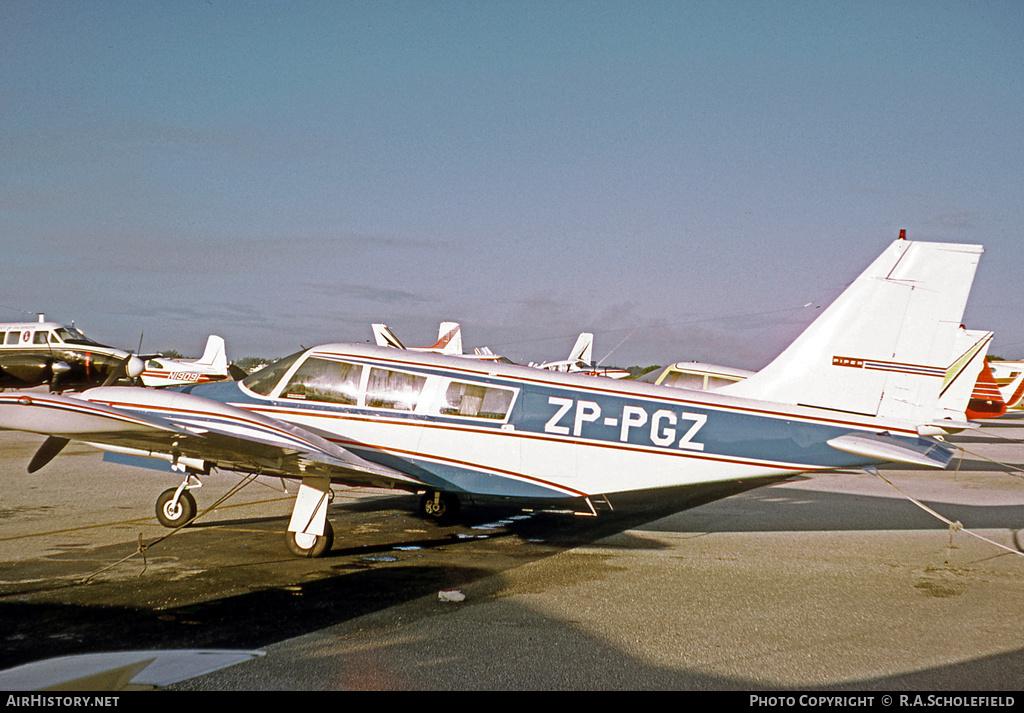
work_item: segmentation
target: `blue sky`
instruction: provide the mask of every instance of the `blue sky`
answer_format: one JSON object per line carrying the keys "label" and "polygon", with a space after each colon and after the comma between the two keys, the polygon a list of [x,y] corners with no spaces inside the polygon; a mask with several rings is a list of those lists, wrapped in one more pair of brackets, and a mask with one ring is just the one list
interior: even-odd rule
{"label": "blue sky", "polygon": [[970,328],[996,331],[992,354],[1024,358],[1024,207],[1024,2],[631,2],[573,1],[132,2],[4,0],[0,4],[0,235],[5,280],[0,290],[0,320],[22,320],[31,311],[76,324],[95,339],[127,348],[171,349],[197,357],[209,332],[224,335],[230,356],[282,356],[305,344],[371,340],[370,322],[384,321],[409,345],[433,343],[439,320],[461,321],[465,346],[487,345],[520,361],[564,358],[580,330],[596,333],[595,357],[620,366],[695,359],[748,368],[762,367],[905,227],[911,239],[984,244],[986,248],[965,320]]}

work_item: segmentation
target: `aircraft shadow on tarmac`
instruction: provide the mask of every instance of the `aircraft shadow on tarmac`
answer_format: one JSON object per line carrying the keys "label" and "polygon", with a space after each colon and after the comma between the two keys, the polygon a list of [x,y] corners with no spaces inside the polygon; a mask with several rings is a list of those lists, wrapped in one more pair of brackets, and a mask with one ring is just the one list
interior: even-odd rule
{"label": "aircraft shadow on tarmac", "polygon": [[333,550],[321,559],[298,559],[283,553],[282,540],[287,518],[235,518],[195,523],[146,550],[146,556],[131,556],[138,543],[76,549],[26,561],[0,563],[0,669],[52,656],[104,651],[155,648],[256,648],[484,578],[495,573],[590,542],[667,513],[663,507],[584,518],[548,513],[523,514],[503,508],[483,507],[467,509],[457,525],[436,525],[412,515],[416,498],[397,495],[332,506],[329,513],[337,531]]}
{"label": "aircraft shadow on tarmac", "polygon": [[[591,519],[541,513],[516,519],[506,509],[471,508],[458,526],[435,526],[409,514],[411,496],[386,497],[331,507],[337,533],[334,550],[322,560],[296,559],[281,555],[281,534],[286,518],[233,519],[193,526],[150,551],[145,567],[136,559],[127,572],[97,577],[88,585],[75,584],[82,576],[131,552],[131,544],[75,551],[27,562],[0,564],[0,669],[51,656],[90,652],[154,648],[258,648],[491,577],[507,570],[629,529],[659,530],[659,519],[674,514],[667,528],[692,532],[935,529],[946,527],[902,498],[768,487],[697,509],[720,494],[708,491],[653,507],[628,508]],[[643,666],[648,687],[748,688],[751,681],[711,680],[704,674],[651,667],[597,642],[592,642],[608,669]],[[938,511],[973,528],[1020,528],[1020,507],[988,507],[936,504]],[[578,681],[563,673],[556,688],[593,688],[600,679],[592,670]],[[628,539],[638,547],[658,547],[641,536]],[[896,678],[855,684],[888,687]],[[583,636],[581,632],[563,630],[570,624],[558,623],[564,635]],[[1007,661],[1021,663],[1021,652],[1012,652]],[[918,679],[902,677],[912,688]]]}

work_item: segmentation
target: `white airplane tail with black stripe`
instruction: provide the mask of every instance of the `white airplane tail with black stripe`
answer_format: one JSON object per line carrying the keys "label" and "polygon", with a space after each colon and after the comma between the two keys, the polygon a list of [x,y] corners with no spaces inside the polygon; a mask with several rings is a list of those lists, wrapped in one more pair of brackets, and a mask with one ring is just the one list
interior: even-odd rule
{"label": "white airplane tail with black stripe", "polygon": [[721,393],[919,423],[921,433],[936,433],[967,425],[964,410],[982,363],[965,352],[961,321],[982,249],[981,245],[949,244],[909,241],[901,234],[785,351],[758,373],[745,380],[722,388]]}

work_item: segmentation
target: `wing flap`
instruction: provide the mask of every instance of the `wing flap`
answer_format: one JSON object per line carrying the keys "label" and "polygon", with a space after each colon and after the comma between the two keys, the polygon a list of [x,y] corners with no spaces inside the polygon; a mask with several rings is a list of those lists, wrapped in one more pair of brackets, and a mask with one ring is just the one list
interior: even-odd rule
{"label": "wing flap", "polygon": [[899,439],[887,434],[851,433],[828,440],[828,445],[843,452],[884,461],[904,463],[944,469],[953,456],[954,451],[936,440],[922,437],[915,442]]}

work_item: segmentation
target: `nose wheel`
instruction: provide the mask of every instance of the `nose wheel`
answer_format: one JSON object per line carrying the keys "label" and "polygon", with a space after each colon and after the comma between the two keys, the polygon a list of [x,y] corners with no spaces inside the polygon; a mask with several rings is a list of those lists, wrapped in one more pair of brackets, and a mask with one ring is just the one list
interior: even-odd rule
{"label": "nose wheel", "polygon": [[165,527],[174,528],[180,527],[192,520],[197,515],[197,505],[195,499],[188,490],[179,487],[166,490],[158,497],[155,510],[157,518]]}

